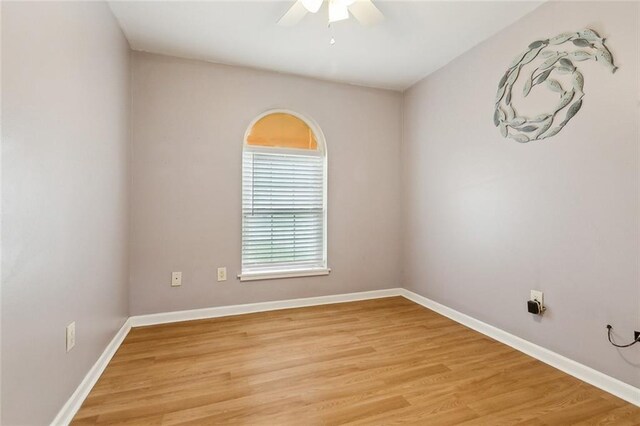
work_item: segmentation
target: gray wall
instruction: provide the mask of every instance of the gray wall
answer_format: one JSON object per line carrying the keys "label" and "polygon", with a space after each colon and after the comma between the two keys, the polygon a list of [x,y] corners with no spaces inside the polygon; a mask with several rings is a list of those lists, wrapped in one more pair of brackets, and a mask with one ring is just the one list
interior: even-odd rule
{"label": "gray wall", "polygon": [[[141,53],[133,53],[133,165],[130,307],[132,315],[215,306],[314,296],[397,287],[400,283],[400,219],[399,168],[402,98],[400,93],[332,83],[286,75]],[[235,277],[240,270],[241,220],[241,155],[244,132],[252,119],[265,110],[278,107],[294,110],[316,120],[326,136],[328,151],[328,262],[333,271],[329,276],[240,283]],[[183,271],[183,287],[170,288],[170,271]],[[228,282],[216,282],[216,269],[219,265],[228,267]]]}
{"label": "gray wall", "polygon": [[[53,419],[128,316],[127,265],[129,158],[129,47],[105,3],[17,3],[3,2],[2,21],[2,230],[2,425],[47,424]],[[76,320],[76,347],[68,354],[65,350],[65,325]]]}
{"label": "gray wall", "polygon": [[[637,349],[617,350],[606,341],[605,324],[613,324],[620,340],[631,341],[634,329],[640,329],[639,233],[638,82],[638,4],[605,2],[548,3],[405,92],[402,159],[404,210],[403,222],[404,285],[415,292],[634,385],[640,386],[640,353]],[[605,37],[620,68],[615,75],[596,62],[584,62],[585,96],[582,110],[556,138],[522,145],[502,138],[492,122],[493,104],[498,80],[514,56],[534,40],[590,26]],[[541,320],[527,313],[525,303],[531,289],[543,289],[549,310]],[[523,102],[519,97],[513,102],[537,115],[556,102],[541,98]]]}

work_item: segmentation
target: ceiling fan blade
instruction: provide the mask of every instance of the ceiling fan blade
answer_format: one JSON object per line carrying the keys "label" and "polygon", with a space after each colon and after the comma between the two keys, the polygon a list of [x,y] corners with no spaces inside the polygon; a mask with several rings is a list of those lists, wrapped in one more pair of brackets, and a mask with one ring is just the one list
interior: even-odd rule
{"label": "ceiling fan blade", "polygon": [[323,0],[300,0],[303,5],[309,12],[314,13],[318,12],[323,2]]}
{"label": "ceiling fan blade", "polygon": [[362,24],[368,26],[374,25],[384,20],[384,16],[377,7],[373,4],[371,0],[357,0],[349,6],[349,10],[354,17]]}
{"label": "ceiling fan blade", "polygon": [[292,26],[296,24],[301,21],[308,12],[303,3],[299,0],[297,0],[289,9],[279,20],[277,23],[281,26]]}

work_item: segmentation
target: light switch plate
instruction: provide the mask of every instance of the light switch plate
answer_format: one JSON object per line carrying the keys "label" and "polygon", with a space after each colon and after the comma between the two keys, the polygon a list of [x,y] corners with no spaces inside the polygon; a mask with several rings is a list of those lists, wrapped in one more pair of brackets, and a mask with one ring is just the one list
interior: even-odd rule
{"label": "light switch plate", "polygon": [[174,287],[181,286],[182,277],[182,273],[180,272],[172,272],[171,286]]}
{"label": "light switch plate", "polygon": [[227,274],[226,267],[219,267],[217,270],[217,281],[226,281],[227,279]]}

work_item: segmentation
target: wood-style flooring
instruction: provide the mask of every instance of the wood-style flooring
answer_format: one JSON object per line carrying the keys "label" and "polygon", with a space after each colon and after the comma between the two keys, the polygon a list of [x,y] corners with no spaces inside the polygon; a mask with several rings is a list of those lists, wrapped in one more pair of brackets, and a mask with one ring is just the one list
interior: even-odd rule
{"label": "wood-style flooring", "polygon": [[205,424],[282,425],[382,425],[398,423],[428,425],[640,425],[640,408],[634,406],[401,297],[276,311],[137,328],[131,331],[75,417],[74,424],[110,423],[144,425]]}

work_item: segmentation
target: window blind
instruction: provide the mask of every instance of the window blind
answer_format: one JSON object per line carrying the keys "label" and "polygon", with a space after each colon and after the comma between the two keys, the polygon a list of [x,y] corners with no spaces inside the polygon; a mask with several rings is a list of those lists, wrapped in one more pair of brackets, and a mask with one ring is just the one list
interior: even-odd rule
{"label": "window blind", "polygon": [[326,267],[324,244],[324,158],[316,155],[294,155],[276,152],[268,153],[245,150],[243,156],[243,184],[242,209],[243,213],[242,234],[242,273],[282,271],[321,268]]}

